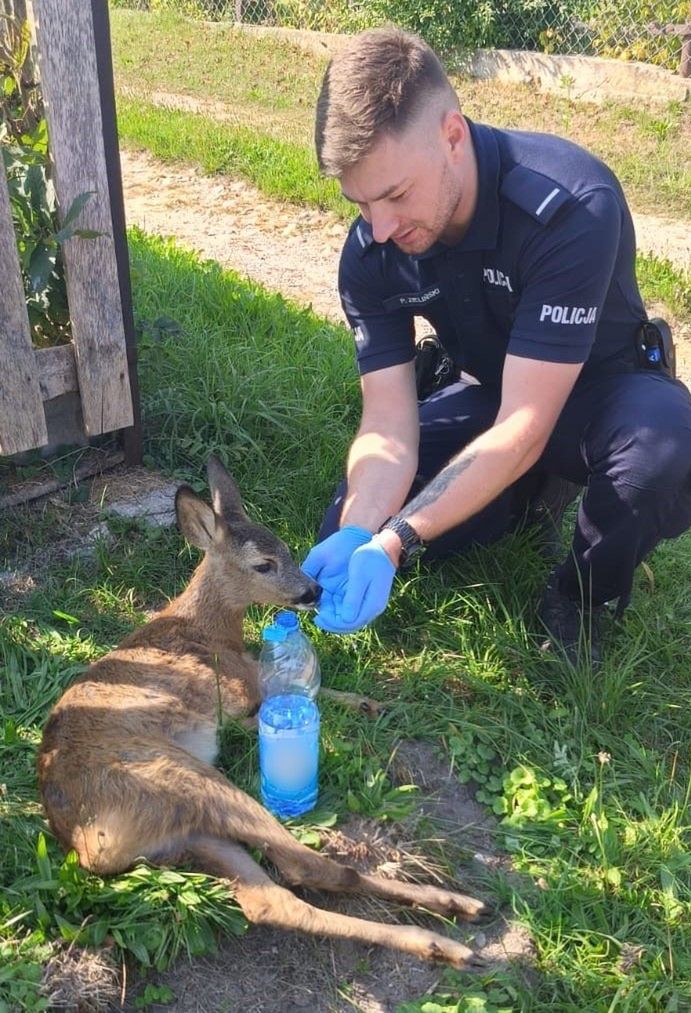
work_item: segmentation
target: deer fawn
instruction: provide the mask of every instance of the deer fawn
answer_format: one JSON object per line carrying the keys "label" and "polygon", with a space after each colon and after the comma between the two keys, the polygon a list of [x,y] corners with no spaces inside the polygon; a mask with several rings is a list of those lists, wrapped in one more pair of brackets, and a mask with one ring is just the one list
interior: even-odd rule
{"label": "deer fawn", "polygon": [[190,542],[206,552],[185,590],[151,621],[128,636],[120,646],[90,666],[57,702],[46,725],[38,759],[40,789],[50,826],[64,849],[76,849],[81,865],[100,874],[122,873],[141,857],[155,864],[191,863],[197,869],[226,878],[248,921],[378,944],[461,967],[477,960],[470,948],[420,927],[378,923],[315,908],[272,880],[242,846],[261,851],[289,883],[333,891],[366,894],[472,921],[484,911],[483,902],[439,888],[364,875],[300,844],[263,806],[228,781],[214,766],[218,728],[224,717],[237,718],[253,714],[259,705],[257,662],[244,652],[242,624],[246,608],[254,602],[307,609],[316,605],[319,588],[293,561],[284,543],[246,516],[236,484],[213,456],[207,466],[213,509],[186,486],[177,490],[176,511],[180,528]]}

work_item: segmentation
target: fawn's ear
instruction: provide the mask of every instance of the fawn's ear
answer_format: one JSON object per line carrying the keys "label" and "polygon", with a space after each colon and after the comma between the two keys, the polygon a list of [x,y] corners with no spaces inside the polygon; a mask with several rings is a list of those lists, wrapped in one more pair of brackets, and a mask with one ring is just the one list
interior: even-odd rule
{"label": "fawn's ear", "polygon": [[207,465],[207,473],[214,511],[217,515],[225,518],[230,521],[239,519],[248,520],[247,516],[244,510],[240,492],[235,482],[229,473],[217,457],[213,455],[209,459]]}
{"label": "fawn's ear", "polygon": [[178,525],[182,533],[189,542],[202,550],[207,551],[213,539],[216,525],[216,519],[213,509],[206,503],[188,486],[182,486],[176,491],[175,506]]}

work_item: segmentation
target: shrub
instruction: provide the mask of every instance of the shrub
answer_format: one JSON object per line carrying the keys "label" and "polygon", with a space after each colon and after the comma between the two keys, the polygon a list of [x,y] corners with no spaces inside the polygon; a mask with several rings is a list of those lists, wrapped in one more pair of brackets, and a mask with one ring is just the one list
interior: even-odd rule
{"label": "shrub", "polygon": [[649,27],[662,27],[668,24],[680,24],[689,20],[689,0],[628,0],[624,7],[616,0],[596,0],[591,13],[590,22],[593,28],[592,46],[595,53],[599,56],[646,62],[677,70],[681,48],[680,37],[654,35]]}
{"label": "shrub", "polygon": [[576,17],[574,3],[569,0],[425,0],[362,0],[358,3],[341,0],[274,0],[273,8],[276,21],[282,25],[318,30],[350,32],[389,23],[417,32],[443,55],[455,50],[494,47],[521,49],[541,49],[571,48],[570,39],[577,48],[582,48],[585,24]]}

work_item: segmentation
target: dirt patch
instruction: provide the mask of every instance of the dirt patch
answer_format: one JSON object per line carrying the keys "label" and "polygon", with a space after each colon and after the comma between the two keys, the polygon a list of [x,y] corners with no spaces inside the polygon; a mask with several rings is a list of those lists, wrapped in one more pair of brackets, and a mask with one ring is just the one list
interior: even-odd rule
{"label": "dirt patch", "polygon": [[111,958],[108,950],[89,951],[66,945],[62,949],[58,949],[43,969],[41,992],[47,999],[51,1010],[77,1011],[81,1013],[101,1013],[116,1008],[121,992],[118,982],[118,970]]}
{"label": "dirt patch", "polygon": [[[92,555],[98,541],[111,539],[107,518],[113,516],[143,519],[152,526],[174,524],[174,496],[177,485],[158,473],[145,468],[121,465],[78,483],[78,487],[70,482],[54,493],[39,500],[0,513],[0,535],[4,550],[0,558],[0,609],[8,612],[20,606],[23,599],[39,587],[43,574],[51,567],[57,566],[78,555]],[[76,488],[86,494],[82,501],[75,502],[72,498]]]}
{"label": "dirt patch", "polygon": [[146,231],[173,238],[206,259],[211,259],[303,305],[311,305],[315,312],[333,320],[343,321],[336,285],[338,261],[345,232],[344,224],[332,216],[314,209],[302,209],[266,198],[248,184],[241,181],[205,176],[188,166],[170,167],[141,152],[123,151],[121,156],[127,222]]}

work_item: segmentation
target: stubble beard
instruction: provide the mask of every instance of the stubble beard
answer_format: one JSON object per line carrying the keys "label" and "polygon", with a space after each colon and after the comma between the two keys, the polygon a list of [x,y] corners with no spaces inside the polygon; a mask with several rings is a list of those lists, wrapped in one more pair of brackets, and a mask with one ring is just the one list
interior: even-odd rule
{"label": "stubble beard", "polygon": [[439,183],[439,197],[431,221],[427,224],[420,222],[413,223],[415,230],[409,242],[393,242],[405,253],[412,256],[424,254],[440,240],[450,245],[460,239],[460,235],[451,226],[463,195],[462,185],[459,180],[454,179],[446,163]]}

